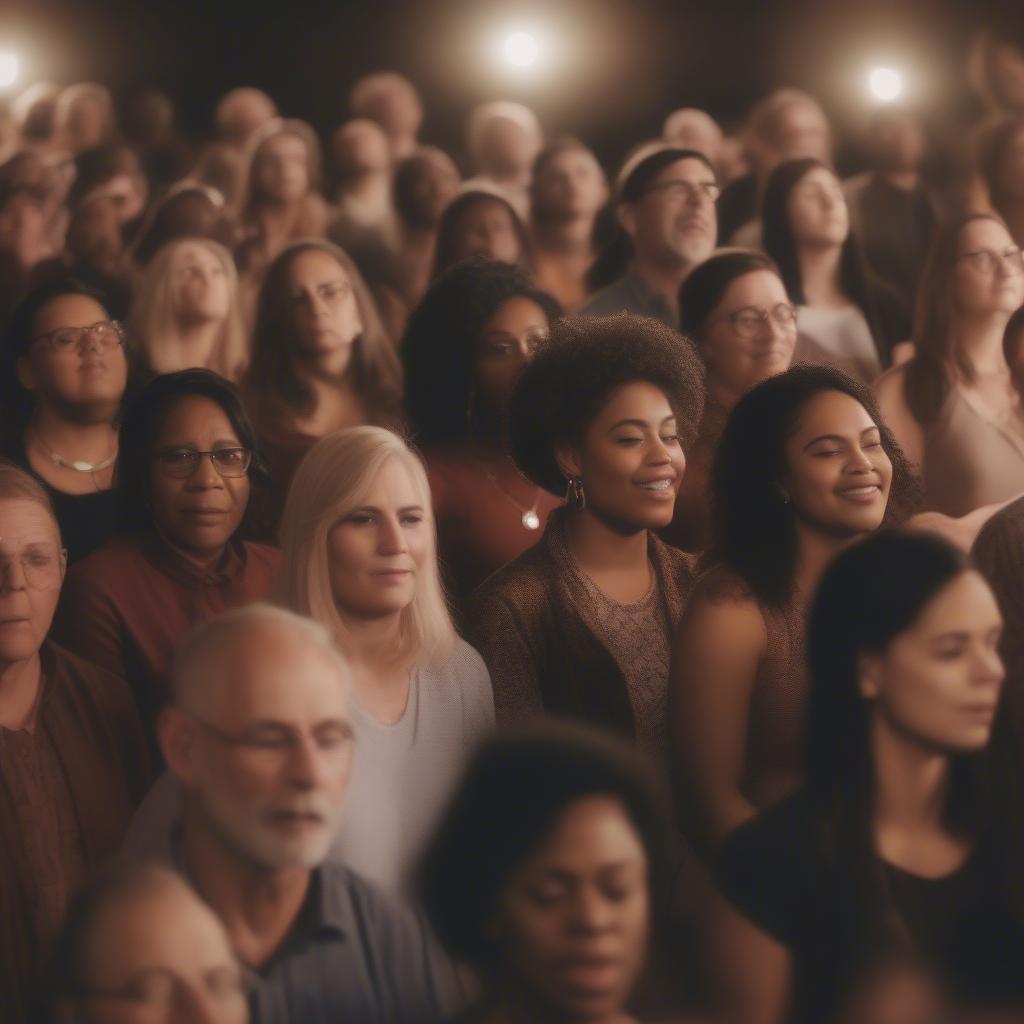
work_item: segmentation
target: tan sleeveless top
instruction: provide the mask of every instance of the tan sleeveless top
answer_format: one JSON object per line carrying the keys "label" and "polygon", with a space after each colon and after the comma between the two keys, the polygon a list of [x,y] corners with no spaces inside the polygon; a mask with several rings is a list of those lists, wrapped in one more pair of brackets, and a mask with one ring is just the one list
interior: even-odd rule
{"label": "tan sleeveless top", "polygon": [[984,505],[1006,500],[1024,491],[1024,416],[1018,408],[1005,424],[995,422],[955,385],[936,420],[926,431],[924,441],[923,474],[927,508],[956,518]]}

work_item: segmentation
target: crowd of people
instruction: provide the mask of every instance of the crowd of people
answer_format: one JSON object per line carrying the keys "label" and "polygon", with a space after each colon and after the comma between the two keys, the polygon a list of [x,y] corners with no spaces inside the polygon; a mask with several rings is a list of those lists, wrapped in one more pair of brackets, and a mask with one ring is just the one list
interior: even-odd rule
{"label": "crowd of people", "polygon": [[344,120],[327,140],[248,86],[217,100],[211,139],[185,139],[162,92],[115,100],[102,84],[33,84],[0,115],[0,1014],[2,1024],[435,1024],[940,1024],[1009,1024],[1024,1018],[1024,46],[991,31],[978,37],[971,66],[976,114],[944,153],[919,110],[885,106],[865,126],[869,166],[841,175],[833,126],[814,96],[787,86],[760,98],[739,127],[687,106],[667,113],[661,139],[639,139],[611,175],[583,140],[545,130],[531,109],[503,99],[472,110],[462,154],[421,142],[422,106],[413,84],[389,70],[356,81]]}

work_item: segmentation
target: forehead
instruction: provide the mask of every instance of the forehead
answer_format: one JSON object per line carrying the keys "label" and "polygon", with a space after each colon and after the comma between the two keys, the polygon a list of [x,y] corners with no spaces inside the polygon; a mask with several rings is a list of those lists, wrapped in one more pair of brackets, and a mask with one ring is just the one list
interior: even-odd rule
{"label": "forehead", "polygon": [[297,254],[293,259],[289,268],[289,279],[294,282],[304,281],[312,277],[323,278],[329,277],[333,279],[340,278],[347,280],[347,275],[344,269],[332,255],[325,251],[318,249],[308,249]]}
{"label": "forehead", "polygon": [[74,294],[67,294],[55,297],[44,305],[36,314],[34,322],[35,332],[42,333],[63,326],[82,327],[107,319],[108,314],[100,304],[89,296]]}
{"label": "forehead", "polygon": [[766,269],[759,269],[741,275],[730,282],[723,294],[718,306],[774,305],[788,300],[784,285],[775,273]]}
{"label": "forehead", "polygon": [[625,419],[637,419],[655,423],[660,423],[674,414],[668,399],[660,387],[648,381],[633,381],[619,385],[613,390],[595,418],[595,425],[605,425]]}
{"label": "forehead", "polygon": [[805,174],[795,183],[795,187],[800,187],[807,186],[829,188],[838,188],[839,184],[838,179],[833,173],[826,168],[822,167],[814,167]]}
{"label": "forehead", "polygon": [[180,265],[189,264],[198,262],[209,263],[220,263],[219,259],[207,246],[200,242],[192,240],[179,245],[173,255],[173,262]]}
{"label": "forehead", "polygon": [[370,482],[364,497],[366,503],[384,506],[392,505],[399,507],[421,503],[420,490],[409,466],[399,456],[391,456],[381,466]]}
{"label": "forehead", "polygon": [[581,146],[572,146],[562,150],[551,157],[547,165],[547,170],[575,168],[582,166],[596,169],[598,165],[596,158],[589,150]]}
{"label": "forehead", "polygon": [[966,631],[987,630],[1001,625],[1002,619],[995,598],[988,584],[979,572],[970,568],[960,573],[942,587],[923,608],[911,627],[911,631],[925,634],[955,630]]}
{"label": "forehead", "polygon": [[715,181],[715,175],[708,166],[698,159],[690,157],[686,157],[669,164],[660,171],[651,182],[652,185],[662,184],[674,180],[682,180],[698,182]]}
{"label": "forehead", "polygon": [[524,866],[542,869],[599,867],[610,863],[646,863],[646,855],[641,838],[620,801],[614,797],[594,795],[575,800],[560,813],[544,840]]}
{"label": "forehead", "polygon": [[241,726],[256,720],[270,720],[294,724],[311,724],[330,718],[347,719],[346,685],[337,662],[296,632],[275,625],[264,626],[230,642],[207,663],[205,675],[211,684],[211,710],[220,723]]}
{"label": "forehead", "polygon": [[291,156],[297,155],[306,156],[306,144],[299,136],[289,133],[284,133],[268,139],[261,148],[261,157],[269,154],[278,155],[285,154]]}
{"label": "forehead", "polygon": [[796,438],[826,434],[859,434],[876,425],[865,407],[852,396],[837,390],[827,390],[818,393],[805,402],[799,411],[794,434]]}
{"label": "forehead", "polygon": [[543,309],[534,301],[526,296],[514,295],[504,300],[497,306],[484,323],[481,329],[481,333],[494,329],[507,327],[512,324],[532,326],[536,325],[547,326],[548,322],[547,316]]}
{"label": "forehead", "polygon": [[1012,240],[1006,228],[996,220],[987,217],[973,220],[964,225],[960,234],[961,248],[968,250],[988,247],[999,248],[1004,248],[1012,245]]}
{"label": "forehead", "polygon": [[216,402],[206,396],[198,395],[186,395],[175,401],[163,418],[158,435],[158,439],[165,440],[173,438],[186,439],[192,436],[200,436],[211,432],[220,436],[234,436],[235,432],[230,420],[223,408]]}
{"label": "forehead", "polygon": [[15,550],[28,545],[38,543],[59,543],[58,527],[49,512],[39,503],[26,498],[1,498],[0,503],[0,550]]}

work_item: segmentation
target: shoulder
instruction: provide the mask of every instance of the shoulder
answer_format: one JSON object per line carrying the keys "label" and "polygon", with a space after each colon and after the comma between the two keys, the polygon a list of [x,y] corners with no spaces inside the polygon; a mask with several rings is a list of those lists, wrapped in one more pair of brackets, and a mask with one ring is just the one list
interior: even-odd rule
{"label": "shoulder", "polygon": [[587,316],[600,316],[625,310],[629,291],[627,278],[620,278],[588,297],[578,311],[578,315]]}
{"label": "shoulder", "polygon": [[985,573],[994,576],[1006,576],[1007,569],[1017,575],[1024,552],[1024,496],[1012,502],[992,516],[979,533],[972,550],[973,555]]}
{"label": "shoulder", "polygon": [[460,637],[456,637],[451,653],[441,665],[421,668],[419,672],[421,683],[425,683],[430,690],[454,693],[459,693],[464,697],[471,696],[479,692],[490,692],[490,677],[484,661],[476,649]]}
{"label": "shoulder", "polygon": [[281,561],[281,552],[277,547],[262,542],[248,541],[242,541],[245,554],[247,568],[261,568],[272,573],[276,571]]}
{"label": "shoulder", "polygon": [[538,542],[486,579],[474,592],[470,600],[471,606],[483,607],[496,604],[528,609],[548,600],[556,574],[555,565],[544,536]]}
{"label": "shoulder", "polygon": [[119,700],[123,697],[131,698],[126,683],[121,677],[65,648],[52,641],[47,641],[46,648],[50,655],[54,678],[60,680],[62,684],[76,687],[94,697]]}
{"label": "shoulder", "polygon": [[137,537],[116,537],[74,564],[68,571],[66,584],[92,585],[100,589],[112,589],[118,578],[124,570],[145,564],[145,558],[142,552]]}
{"label": "shoulder", "polygon": [[323,896],[329,912],[341,922],[347,919],[350,926],[357,929],[359,941],[368,946],[389,946],[392,954],[404,941],[413,950],[422,951],[425,939],[423,928],[419,920],[410,909],[400,903],[378,886],[338,861],[329,860],[322,863],[317,869],[324,891]]}
{"label": "shoulder", "polygon": [[874,383],[873,387],[879,402],[903,402],[907,365],[904,363],[890,368],[881,374]]}

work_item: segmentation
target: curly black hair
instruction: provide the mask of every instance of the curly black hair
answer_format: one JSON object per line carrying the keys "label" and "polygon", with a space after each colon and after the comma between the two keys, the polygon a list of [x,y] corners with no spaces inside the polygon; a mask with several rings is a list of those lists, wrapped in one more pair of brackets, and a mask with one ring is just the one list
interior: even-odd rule
{"label": "curly black hair", "polygon": [[658,914],[665,881],[664,815],[644,768],[630,750],[603,732],[565,720],[509,730],[487,740],[473,757],[420,863],[418,888],[428,916],[441,942],[455,957],[468,961],[492,982],[501,968],[501,949],[490,928],[503,890],[513,872],[542,845],[562,816],[576,801],[596,796],[610,798],[619,804],[643,844],[646,855],[652,917]]}
{"label": "curly black hair", "polygon": [[463,439],[469,431],[467,410],[474,380],[474,347],[483,325],[505,300],[518,295],[535,302],[552,322],[562,313],[558,303],[534,284],[527,271],[519,266],[478,257],[454,265],[434,282],[409,318],[402,346],[406,383],[405,401],[411,435],[419,445]]}
{"label": "curly black hair", "polygon": [[679,438],[685,451],[695,440],[704,406],[704,366],[691,341],[657,320],[626,313],[603,317],[571,316],[558,321],[553,328],[550,341],[523,371],[510,404],[509,434],[513,458],[521,471],[536,484],[561,497],[568,483],[556,461],[555,450],[561,443],[578,442],[615,389],[630,382],[647,381],[662,390],[676,416]]}
{"label": "curly black hair", "polygon": [[779,485],[786,472],[785,445],[794,430],[801,411],[818,393],[839,391],[858,401],[879,428],[882,446],[892,464],[893,474],[884,522],[895,526],[905,521],[919,505],[922,495],[920,482],[887,425],[883,421],[870,388],[839,370],[828,366],[800,364],[757,385],[741,398],[730,414],[716,452],[710,479],[713,538],[703,560],[706,567],[723,563],[739,574],[758,599],[773,607],[784,604],[790,596],[797,555],[797,533],[793,507],[785,502]]}

